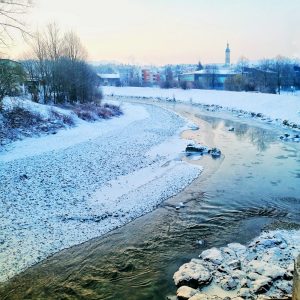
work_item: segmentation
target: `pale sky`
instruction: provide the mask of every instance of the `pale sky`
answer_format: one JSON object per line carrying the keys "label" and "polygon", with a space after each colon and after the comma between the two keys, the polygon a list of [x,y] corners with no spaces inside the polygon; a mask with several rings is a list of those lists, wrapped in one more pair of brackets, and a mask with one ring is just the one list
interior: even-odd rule
{"label": "pale sky", "polygon": [[[228,40],[232,53],[232,62],[236,61],[239,57],[244,56],[251,60],[280,55],[300,58],[300,0],[83,0],[35,0],[35,5],[26,19],[32,30],[54,21],[64,30],[72,29],[77,32],[89,52],[89,60],[105,60],[132,63],[154,64],[159,65],[171,63],[197,63],[200,59],[202,63],[223,62],[226,44]],[[18,56],[24,49],[24,45],[17,44],[11,51],[12,56]]]}

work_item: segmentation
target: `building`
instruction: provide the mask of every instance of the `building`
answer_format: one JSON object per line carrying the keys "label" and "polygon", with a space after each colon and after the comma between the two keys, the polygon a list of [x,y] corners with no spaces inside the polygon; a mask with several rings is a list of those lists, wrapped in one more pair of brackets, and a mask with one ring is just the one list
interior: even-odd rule
{"label": "building", "polygon": [[144,86],[148,86],[159,85],[161,81],[162,75],[161,77],[161,73],[158,70],[154,69],[150,69],[146,68],[148,69],[143,69],[141,70],[142,76],[142,83]]}
{"label": "building", "polygon": [[230,63],[230,50],[228,42],[225,51],[225,64],[216,64],[206,65],[202,70],[184,73],[179,75],[178,78],[179,82],[186,82],[191,83],[194,87],[210,89],[224,89],[224,86],[226,79],[239,73],[234,70]]}
{"label": "building", "polygon": [[210,66],[206,66],[203,70],[186,73],[179,75],[179,82],[188,82],[192,83],[195,87],[207,89],[224,89],[224,85],[227,78],[233,76],[237,74],[237,72],[230,68],[220,67],[217,65],[208,65]]}
{"label": "building", "polygon": [[101,85],[106,86],[116,86],[120,85],[120,75],[118,74],[97,74],[98,77]]}

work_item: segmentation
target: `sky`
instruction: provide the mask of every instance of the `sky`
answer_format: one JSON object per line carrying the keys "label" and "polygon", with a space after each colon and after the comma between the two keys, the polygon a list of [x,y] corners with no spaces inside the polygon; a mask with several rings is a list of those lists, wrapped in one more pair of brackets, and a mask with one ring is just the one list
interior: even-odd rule
{"label": "sky", "polygon": [[[300,59],[300,0],[105,0],[86,0],[82,1],[70,0],[34,0],[34,6],[25,18],[30,30],[42,29],[48,22],[56,22],[62,31],[73,30],[79,35],[89,54],[89,61],[116,61],[126,63],[151,64],[156,65],[184,63],[196,63],[200,60],[203,64],[210,63],[220,63],[224,61],[224,52],[228,40],[231,50],[231,58],[234,63],[243,56],[253,60],[281,55]],[[19,40],[11,50],[11,55],[15,57],[20,56],[26,49],[25,44]]]}

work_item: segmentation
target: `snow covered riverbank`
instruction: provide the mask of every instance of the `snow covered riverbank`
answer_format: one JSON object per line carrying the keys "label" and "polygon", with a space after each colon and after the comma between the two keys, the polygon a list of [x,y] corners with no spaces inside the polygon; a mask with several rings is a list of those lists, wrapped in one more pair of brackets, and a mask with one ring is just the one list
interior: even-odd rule
{"label": "snow covered riverbank", "polygon": [[264,115],[263,118],[270,118],[273,120],[280,119],[279,123],[285,120],[300,125],[300,95],[278,95],[257,93],[243,92],[218,91],[212,90],[193,90],[171,89],[149,88],[125,87],[104,87],[103,91],[105,95],[109,95],[129,97],[154,98],[164,100],[173,100],[198,104],[220,106],[229,110],[237,111],[242,110],[249,113],[253,112],[260,115]]}
{"label": "snow covered riverbank", "polygon": [[102,235],[152,210],[164,200],[178,193],[198,177],[202,169],[180,161],[178,157],[188,142],[180,140],[179,135],[187,123],[175,113],[154,106],[123,104],[124,116],[117,119],[88,124],[79,124],[76,128],[60,131],[55,135],[27,139],[10,144],[9,151],[0,153],[0,209],[1,213],[0,230],[0,281],[4,281],[37,262],[60,250]]}

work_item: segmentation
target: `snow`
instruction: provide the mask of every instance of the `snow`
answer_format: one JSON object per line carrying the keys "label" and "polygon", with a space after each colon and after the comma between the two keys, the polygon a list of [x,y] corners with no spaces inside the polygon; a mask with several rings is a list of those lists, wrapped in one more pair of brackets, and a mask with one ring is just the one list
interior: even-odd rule
{"label": "snow", "polygon": [[[9,150],[0,154],[0,210],[1,214],[0,225],[0,281],[4,281],[52,254],[63,249],[102,235],[152,210],[166,199],[178,193],[200,175],[202,169],[181,161],[180,156],[188,142],[180,139],[179,134],[187,125],[186,121],[174,113],[156,106],[124,103],[122,107],[125,114],[121,117],[106,121],[91,123],[79,121],[77,127],[60,131],[55,135],[50,135],[37,138],[29,138],[11,144]],[[45,108],[28,102],[35,109],[41,111]]]}
{"label": "snow", "polygon": [[3,108],[7,110],[11,110],[15,107],[20,107],[33,112],[40,114],[45,119],[50,117],[51,111],[52,110],[59,112],[66,115],[70,115],[74,118],[74,122],[79,120],[78,118],[73,112],[56,107],[42,104],[36,103],[30,100],[25,97],[22,98],[18,97],[5,97],[3,100]]}
{"label": "snow", "polygon": [[101,74],[99,73],[97,74],[100,78],[105,79],[120,79],[120,75],[118,74]]}
{"label": "snow", "polygon": [[[129,124],[139,120],[146,119],[149,115],[143,107],[126,104],[123,109],[125,115],[120,118],[116,118],[109,120],[105,120],[95,123],[91,123],[78,119],[77,123],[79,126],[72,128],[58,131],[56,135],[45,135],[47,136],[28,138],[21,141],[17,141],[9,145],[9,151],[4,152],[0,152],[0,161],[6,162],[17,159],[39,155],[43,153],[67,148],[93,139],[108,133],[118,128],[129,125]],[[49,106],[36,104],[37,103],[29,103],[34,110],[45,113],[49,110]],[[26,101],[24,103],[29,108]],[[67,112],[66,110],[60,110]]]}
{"label": "snow", "polygon": [[178,101],[201,104],[218,105],[225,107],[229,109],[240,110],[251,112],[261,113],[275,120],[275,119],[288,120],[300,124],[300,95],[278,95],[258,93],[225,91],[190,89],[192,90],[172,89],[149,88],[127,87],[103,87],[104,94],[109,95],[133,97],[159,98],[163,100],[175,98]]}
{"label": "snow", "polygon": [[[173,276],[174,281],[177,286],[184,285],[195,287],[197,281],[200,288],[200,292],[198,289],[198,295],[206,296],[207,299],[213,299],[213,296],[230,297],[230,298],[241,297],[248,295],[247,298],[258,299],[259,290],[262,290],[264,295],[269,299],[283,299],[291,294],[294,265],[294,261],[299,254],[300,248],[300,234],[299,230],[273,230],[275,231],[263,232],[246,246],[236,243],[232,243],[220,248],[213,248],[205,250],[198,256],[202,259],[193,259],[188,263],[183,264]],[[206,284],[205,288],[202,284]],[[267,290],[263,288],[267,286]]]}

